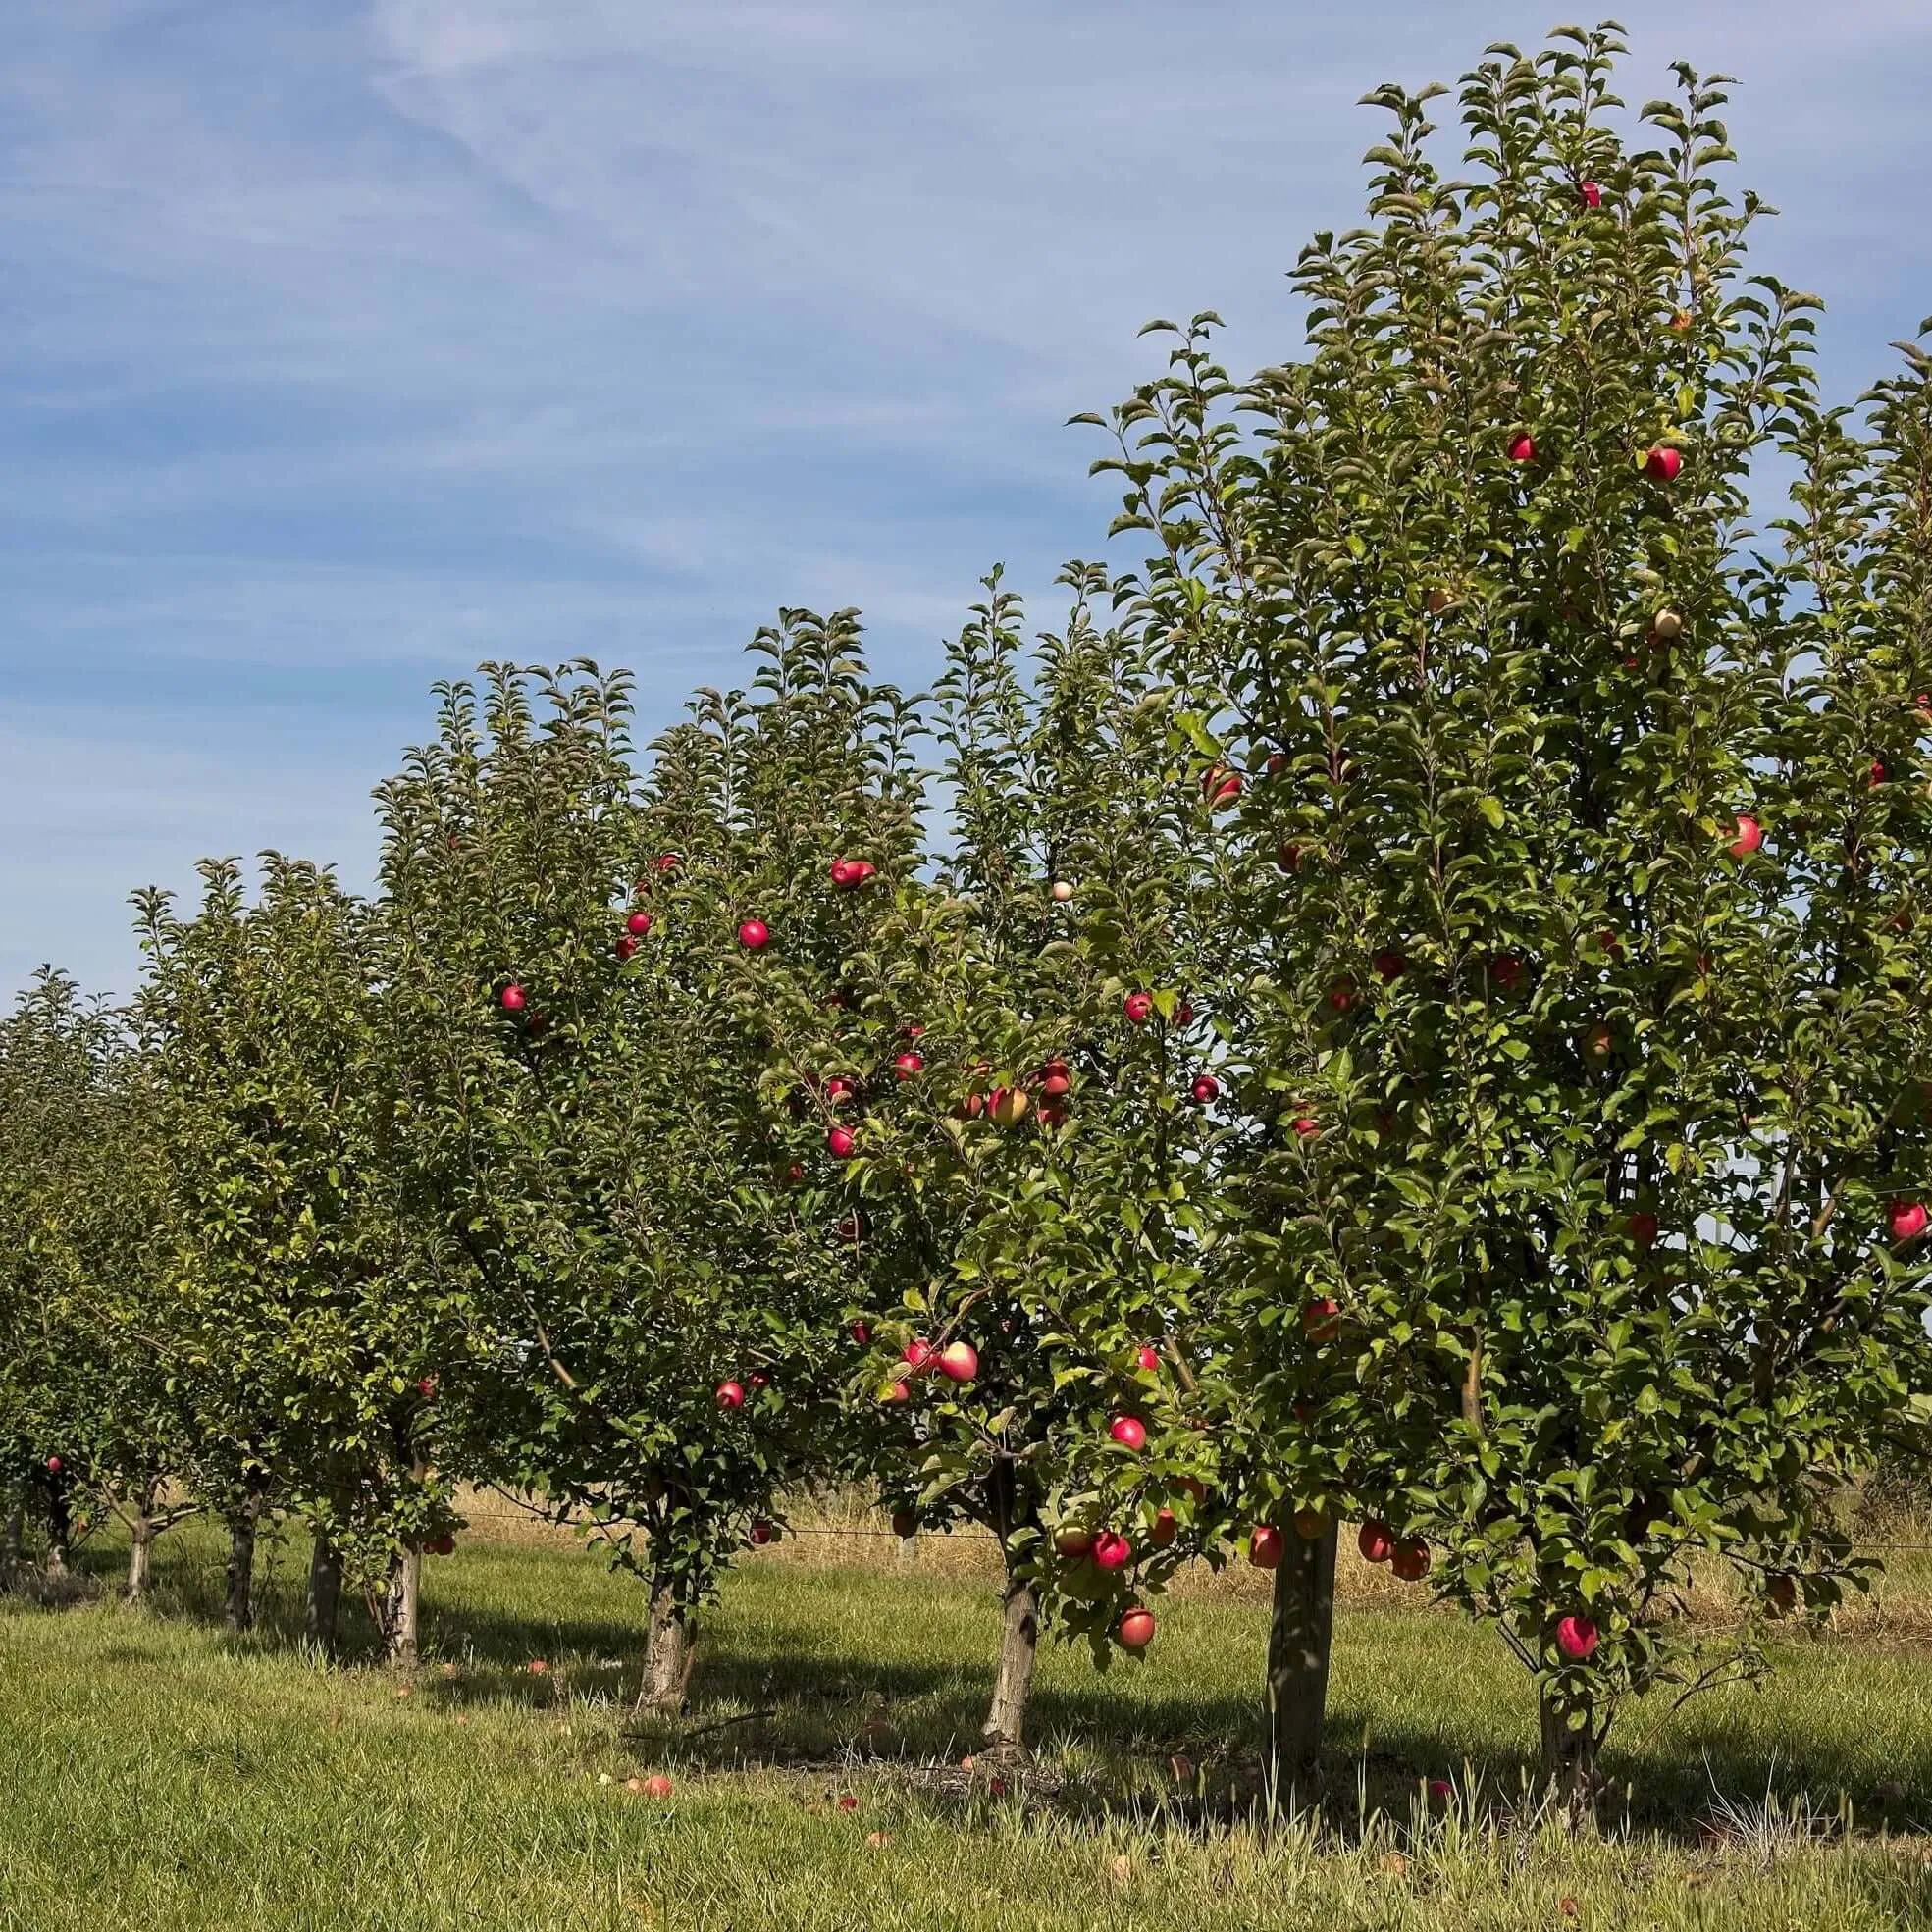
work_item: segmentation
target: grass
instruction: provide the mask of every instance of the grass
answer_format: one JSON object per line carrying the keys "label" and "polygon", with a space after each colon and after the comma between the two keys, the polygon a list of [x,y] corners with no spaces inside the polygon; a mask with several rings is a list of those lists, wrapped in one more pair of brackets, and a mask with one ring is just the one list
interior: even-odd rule
{"label": "grass", "polygon": [[[312,1664],[294,1642],[302,1548],[285,1544],[270,1558],[262,1631],[233,1643],[209,1623],[220,1582],[212,1543],[185,1531],[164,1548],[156,1607],[133,1614],[105,1599],[65,1609],[0,1608],[0,1932],[288,1928],[1877,1928],[1932,1922],[1932,1687],[1912,1647],[1861,1637],[1793,1644],[1768,1689],[1715,1692],[1660,1724],[1633,1713],[1607,1831],[1576,1839],[1537,1816],[1525,1790],[1534,1720],[1523,1678],[1493,1638],[1444,1613],[1369,1606],[1343,1612],[1335,1650],[1332,1797],[1321,1815],[1268,1826],[1253,1798],[1254,1701],[1264,1631],[1254,1603],[1209,1596],[1169,1605],[1153,1654],[1097,1678],[1082,1652],[1048,1653],[1035,1711],[1037,1776],[1003,1795],[956,1768],[982,1717],[997,1612],[975,1579],[760,1560],[746,1567],[709,1622],[689,1724],[628,1730],[641,1626],[637,1587],[574,1550],[471,1540],[427,1576],[426,1665],[411,1678]],[[672,1799],[654,1802],[625,1781],[661,1768],[676,1780]],[[1454,1780],[1453,1806],[1421,1802],[1426,1777]]]}

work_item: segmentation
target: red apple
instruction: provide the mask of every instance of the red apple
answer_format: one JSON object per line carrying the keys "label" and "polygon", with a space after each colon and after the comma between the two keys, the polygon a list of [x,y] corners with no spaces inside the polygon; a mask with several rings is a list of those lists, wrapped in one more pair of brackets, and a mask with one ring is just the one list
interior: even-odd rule
{"label": "red apple", "polygon": [[418,1395],[426,1401],[434,1399],[438,1388],[438,1379],[432,1375],[419,1378],[415,1385]]}
{"label": "red apple", "polygon": [[891,1514],[892,1533],[903,1540],[913,1537],[918,1528],[918,1516],[912,1507],[900,1507]]}
{"label": "red apple", "polygon": [[1405,1539],[1396,1544],[1391,1554],[1390,1565],[1393,1574],[1403,1582],[1418,1582],[1428,1574],[1431,1564],[1430,1553],[1426,1544],[1417,1539]]}
{"label": "red apple", "polygon": [[620,962],[628,962],[638,950],[638,940],[626,934],[619,937],[614,943],[614,952]]}
{"label": "red apple", "polygon": [[856,1090],[852,1081],[842,1076],[832,1076],[824,1081],[822,1088],[823,1097],[829,1106],[836,1108],[842,1106],[855,1097]]}
{"label": "red apple", "polygon": [[753,1391],[760,1390],[770,1385],[771,1377],[765,1372],[761,1371],[755,1371],[748,1378],[748,1384]]}
{"label": "red apple", "polygon": [[763,922],[754,917],[741,922],[737,929],[737,936],[741,945],[751,951],[761,951],[769,941],[769,930]]}
{"label": "red apple", "polygon": [[731,1380],[720,1384],[715,1390],[715,1401],[718,1408],[726,1412],[742,1409],[746,1399],[745,1389],[737,1381]]}
{"label": "red apple", "polygon": [[1587,1031],[1584,1044],[1586,1054],[1591,1058],[1600,1060],[1610,1055],[1613,1043],[1613,1034],[1609,1024],[1599,1021],[1592,1025]]}
{"label": "red apple", "polygon": [[423,1547],[428,1553],[440,1556],[447,1556],[453,1553],[455,1542],[452,1535],[445,1533],[427,1540]]}
{"label": "red apple", "polygon": [[1374,969],[1384,982],[1391,981],[1400,976],[1406,968],[1406,960],[1398,950],[1384,949],[1376,955],[1373,962]]}
{"label": "red apple", "polygon": [[647,936],[652,929],[653,919],[648,912],[638,911],[631,914],[626,922],[628,933],[638,937]]}
{"label": "red apple", "polygon": [[1521,465],[1533,464],[1537,459],[1538,447],[1534,438],[1525,432],[1517,434],[1508,444],[1508,457],[1511,462]]}
{"label": "red apple", "polygon": [[1042,1101],[1038,1111],[1038,1119],[1045,1127],[1057,1127],[1065,1123],[1069,1116],[1069,1111],[1064,1099],[1055,1098]]}
{"label": "red apple", "polygon": [[1074,1526],[1063,1526],[1054,1533],[1054,1547],[1061,1556],[1070,1559],[1080,1559],[1092,1553],[1095,1540],[1092,1533]]}
{"label": "red apple", "polygon": [[763,1518],[753,1522],[750,1531],[750,1540],[753,1545],[762,1547],[776,1540],[776,1530],[773,1524]]}
{"label": "red apple", "polygon": [[1152,1344],[1143,1344],[1137,1351],[1136,1359],[1138,1367],[1144,1372],[1155,1373],[1160,1369],[1161,1359],[1157,1349]]}
{"label": "red apple", "polygon": [[954,1340],[940,1352],[938,1363],[941,1373],[955,1383],[969,1383],[976,1377],[979,1364],[977,1353],[971,1344],[964,1340]]}
{"label": "red apple", "polygon": [[1898,1242],[1915,1238],[1925,1229],[1928,1218],[1926,1208],[1918,1201],[1902,1199],[1893,1202],[1888,1209],[1888,1226],[1892,1238]]}
{"label": "red apple", "polygon": [[825,1143],[829,1152],[835,1159],[844,1160],[850,1158],[856,1150],[856,1140],[852,1132],[844,1126],[834,1126],[826,1134]]}
{"label": "red apple", "polygon": [[896,1379],[881,1389],[878,1399],[883,1403],[894,1404],[910,1400],[910,1390],[906,1382],[902,1379]]}
{"label": "red apple", "polygon": [[1395,1544],[1392,1533],[1385,1523],[1372,1518],[1361,1525],[1358,1534],[1358,1549],[1363,1558],[1374,1565],[1389,1561],[1394,1552]]}
{"label": "red apple", "polygon": [[1203,797],[1211,810],[1220,810],[1234,803],[1239,797],[1243,788],[1243,778],[1222,765],[1218,764],[1209,767],[1201,782]]}
{"label": "red apple", "polygon": [[1647,1249],[1654,1245],[1659,1231],[1659,1221],[1655,1214],[1646,1210],[1632,1212],[1626,1219],[1626,1228],[1632,1240],[1641,1248]]}
{"label": "red apple", "polygon": [[1439,1778],[1433,1778],[1426,1782],[1426,1793],[1429,1800],[1434,1802],[1446,1804],[1453,1801],[1455,1794],[1451,1781]]}
{"label": "red apple", "polygon": [[1144,1447],[1146,1439],[1145,1426],[1137,1417],[1123,1415],[1116,1418],[1110,1428],[1111,1438],[1117,1443],[1132,1451],[1139,1451]]}
{"label": "red apple", "polygon": [[1284,1552],[1284,1540],[1279,1530],[1271,1525],[1261,1524],[1250,1530],[1248,1560],[1251,1566],[1265,1571],[1278,1568]]}
{"label": "red apple", "polygon": [[1023,1089],[1016,1088],[995,1088],[988,1097],[987,1111],[996,1123],[1003,1127],[1016,1126],[1030,1110],[1030,1099]]}
{"label": "red apple", "polygon": [[1143,1024],[1154,1012],[1154,1002],[1150,993],[1137,991],[1127,995],[1123,1003],[1123,1012],[1129,1023],[1137,1026]]}
{"label": "red apple", "polygon": [[853,1340],[861,1346],[868,1346],[873,1333],[870,1326],[865,1320],[855,1320],[849,1327],[849,1332]]}
{"label": "red apple", "polygon": [[1524,974],[1525,963],[1520,955],[1512,952],[1506,952],[1496,956],[1491,965],[1491,975],[1504,990],[1514,990],[1520,983]]}
{"label": "red apple", "polygon": [[1064,904],[1070,902],[1074,896],[1075,889],[1071,882],[1065,880],[1055,880],[1050,887],[1050,895],[1055,903]]}
{"label": "red apple", "polygon": [[1753,815],[1740,813],[1736,819],[1733,838],[1727,849],[1733,859],[1742,861],[1760,849],[1763,835],[1760,823]]}
{"label": "red apple", "polygon": [[1874,788],[1883,785],[1887,776],[1887,768],[1881,760],[1873,758],[1868,767],[1868,784]]}
{"label": "red apple", "polygon": [[1292,1129],[1297,1137],[1305,1141],[1318,1136],[1321,1130],[1320,1124],[1313,1117],[1304,1115],[1296,1118],[1292,1123]]}
{"label": "red apple", "polygon": [[1066,1061],[1056,1059],[1044,1064],[1040,1073],[1040,1089],[1043,1095],[1056,1098],[1070,1091],[1070,1077]]}
{"label": "red apple", "polygon": [[1114,1531],[1102,1531],[1094,1539],[1091,1552],[1094,1563],[1104,1571],[1115,1571],[1126,1565],[1132,1557],[1132,1546],[1127,1538]]}
{"label": "red apple", "polygon": [[1158,1511],[1148,1539],[1151,1545],[1156,1548],[1167,1548],[1175,1541],[1177,1532],[1177,1520],[1171,1508],[1163,1507]]}
{"label": "red apple", "polygon": [[829,868],[830,878],[834,886],[844,888],[850,884],[850,873],[851,869],[849,862],[841,858],[832,861]]}
{"label": "red apple", "polygon": [[915,1052],[908,1051],[897,1056],[892,1063],[896,1077],[903,1082],[911,1079],[923,1070],[924,1064],[921,1056]]}
{"label": "red apple", "polygon": [[661,874],[667,874],[676,870],[681,862],[678,855],[674,853],[666,853],[658,856],[655,862],[656,870]]}
{"label": "red apple", "polygon": [[1191,1496],[1198,1505],[1205,1505],[1208,1493],[1206,1486],[1200,1479],[1191,1476],[1178,1479],[1177,1487]]}
{"label": "red apple", "polygon": [[512,983],[504,987],[499,997],[501,1006],[504,1011],[512,1013],[521,1012],[527,1005],[527,996],[525,990],[520,984]]}
{"label": "red apple", "polygon": [[1219,1081],[1211,1075],[1203,1073],[1194,1079],[1190,1088],[1190,1096],[1195,1103],[1203,1105],[1210,1103],[1218,1097],[1221,1089]]}
{"label": "red apple", "polygon": [[1323,1297],[1306,1303],[1300,1313],[1301,1326],[1308,1336],[1318,1342],[1332,1341],[1340,1332],[1339,1306],[1332,1298]]}
{"label": "red apple", "polygon": [[1279,870],[1291,873],[1298,871],[1304,856],[1304,850],[1298,843],[1283,843],[1278,848],[1275,862]]}
{"label": "red apple", "polygon": [[935,1361],[938,1352],[930,1341],[923,1337],[914,1337],[902,1352],[902,1359],[914,1373],[919,1372]]}
{"label": "red apple", "polygon": [[1327,1002],[1331,1009],[1338,1014],[1347,1013],[1354,1003],[1355,993],[1352,981],[1345,978],[1332,983],[1327,995]]}
{"label": "red apple", "polygon": [[1600,1635],[1594,1622],[1587,1616],[1574,1614],[1561,1618],[1556,1627],[1557,1645],[1564,1657],[1574,1662],[1587,1661],[1598,1647]]}
{"label": "red apple", "polygon": [[1136,1651],[1144,1649],[1151,1642],[1155,1634],[1156,1620],[1152,1613],[1144,1607],[1134,1606],[1123,1616],[1117,1630],[1117,1640],[1123,1648]]}
{"label": "red apple", "polygon": [[1661,444],[1650,447],[1644,465],[1645,474],[1656,480],[1667,482],[1675,480],[1682,468],[1682,452],[1674,446]]}
{"label": "red apple", "polygon": [[1598,209],[1602,206],[1603,192],[1600,184],[1592,180],[1580,183],[1578,191],[1581,201],[1586,208],[1593,210]]}
{"label": "red apple", "polygon": [[1768,1580],[1766,1593],[1774,1614],[1780,1616],[1789,1614],[1797,1605],[1800,1595],[1797,1580],[1789,1574],[1778,1574]]}
{"label": "red apple", "polygon": [[652,1775],[644,1780],[641,1788],[644,1796],[662,1801],[671,1797],[674,1788],[672,1778],[660,1773]]}

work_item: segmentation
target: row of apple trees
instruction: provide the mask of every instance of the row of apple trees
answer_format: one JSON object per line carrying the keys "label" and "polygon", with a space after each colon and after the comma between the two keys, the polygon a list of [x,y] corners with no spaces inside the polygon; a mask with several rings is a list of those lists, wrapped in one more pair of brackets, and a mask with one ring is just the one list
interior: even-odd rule
{"label": "row of apple trees", "polygon": [[[1550,1776],[1587,1796],[1613,1714],[1632,1697],[1757,1670],[1763,1619],[1825,1612],[1863,1578],[1835,1503],[1876,1456],[1921,1453],[1932,1394],[1925,1323],[1932,934],[1932,362],[1916,347],[1854,415],[1819,400],[1809,297],[1745,271],[1754,199],[1724,192],[1723,90],[1684,68],[1638,147],[1613,131],[1615,32],[1563,30],[1534,59],[1498,49],[1461,82],[1461,170],[1437,172],[1428,94],[1385,91],[1367,223],[1303,251],[1304,353],[1239,381],[1214,359],[1212,316],[1171,329],[1166,370],[1102,418],[1139,568],[1070,567],[1065,625],[1032,641],[997,573],[923,698],[871,680],[854,616],[790,611],[753,643],[754,675],[639,749],[624,676],[497,666],[444,691],[434,733],[381,792],[382,874],[366,903],[315,868],[272,858],[251,900],[235,865],[209,864],[198,908],[139,900],[148,974],[125,1015],[44,977],[0,1035],[0,1313],[18,1346],[0,1370],[0,1455],[55,1564],[80,1525],[123,1514],[141,1585],[153,1537],[196,1506],[229,1526],[229,1617],[245,1623],[257,1526],[279,1514],[311,1527],[310,1625],[327,1645],[345,1581],[367,1592],[394,1655],[413,1647],[419,1553],[449,1545],[456,1482],[499,1484],[599,1534],[648,1596],[642,1701],[683,1704],[704,1602],[813,1485],[869,1484],[902,1528],[977,1525],[1006,1555],[988,1749],[1018,1753],[1041,1633],[1086,1636],[1101,1660],[1154,1642],[1159,1587],[1189,1557],[1275,1571],[1266,1734],[1284,1783],[1318,1762],[1340,1523],[1370,1560],[1493,1623],[1535,1682]],[[1730,1565],[1756,1614],[1700,1652],[1671,1610],[1697,1559]],[[1751,529],[1749,488],[1794,476],[1787,516]]]}

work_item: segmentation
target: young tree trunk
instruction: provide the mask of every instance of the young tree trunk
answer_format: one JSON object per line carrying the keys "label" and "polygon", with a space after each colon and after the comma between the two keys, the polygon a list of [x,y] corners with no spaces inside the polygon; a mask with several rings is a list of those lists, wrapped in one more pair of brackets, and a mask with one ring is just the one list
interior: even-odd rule
{"label": "young tree trunk", "polygon": [[[1593,1812],[1598,1787],[1598,1752],[1603,1731],[1592,1706],[1558,1701],[1545,1694],[1540,1699],[1541,1768],[1544,1785],[1553,1791],[1574,1823],[1581,1823]],[[1581,1707],[1583,1722],[1574,1727],[1567,1721]]]}
{"label": "young tree trunk", "polygon": [[318,1528],[313,1536],[305,1607],[305,1639],[322,1656],[333,1659],[339,1651],[342,1565],[340,1554],[324,1531]]}
{"label": "young tree trunk", "polygon": [[1310,1540],[1290,1532],[1276,1577],[1267,1667],[1268,1760],[1272,1791],[1278,1803],[1295,1790],[1307,1794],[1319,1769],[1332,1647],[1337,1529],[1332,1523],[1321,1538]]}
{"label": "young tree trunk", "polygon": [[0,1538],[0,1589],[12,1587],[21,1570],[25,1539],[26,1508],[24,1499],[17,1494],[12,1502],[7,1514],[4,1536]]}
{"label": "young tree trunk", "polygon": [[1026,1712],[1036,1662],[1039,1633],[1037,1596],[1031,1582],[1009,1575],[1003,1598],[1002,1642],[991,1704],[982,1735],[984,1755],[1007,1762],[1025,1755],[1024,1729]]}
{"label": "young tree trunk", "polygon": [[684,1708],[690,1675],[695,1663],[695,1647],[689,1613],[680,1605],[670,1585],[659,1583],[653,1587],[644,1676],[636,1708],[640,1713],[676,1717]]}
{"label": "young tree trunk", "polygon": [[151,1585],[153,1550],[159,1531],[152,1509],[152,1496],[142,1494],[131,1526],[130,1555],[126,1596],[130,1605],[138,1606],[146,1602]]}
{"label": "young tree trunk", "polygon": [[419,1628],[422,1553],[419,1545],[410,1544],[397,1551],[392,1561],[384,1610],[385,1662],[393,1667],[413,1668],[419,1659]]}
{"label": "young tree trunk", "polygon": [[65,1486],[56,1485],[50,1492],[45,1514],[47,1540],[43,1570],[49,1582],[60,1582],[68,1577],[72,1533],[72,1516]]}
{"label": "young tree trunk", "polygon": [[230,1521],[230,1549],[227,1563],[224,1618],[226,1629],[238,1635],[252,1628],[254,1616],[253,1584],[259,1503],[251,1498]]}

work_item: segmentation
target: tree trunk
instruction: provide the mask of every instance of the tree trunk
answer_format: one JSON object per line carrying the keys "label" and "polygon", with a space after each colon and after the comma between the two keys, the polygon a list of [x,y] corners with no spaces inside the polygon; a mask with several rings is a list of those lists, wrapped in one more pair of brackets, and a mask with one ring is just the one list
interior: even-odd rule
{"label": "tree trunk", "polygon": [[8,1510],[4,1538],[0,1540],[0,1589],[12,1587],[21,1570],[24,1549],[26,1509],[24,1500],[17,1495]]}
{"label": "tree trunk", "polygon": [[144,1495],[137,1507],[131,1526],[130,1558],[127,1585],[127,1602],[138,1607],[146,1602],[151,1585],[153,1549],[159,1532],[151,1507],[151,1499]]}
{"label": "tree trunk", "polygon": [[[1544,1694],[1539,1698],[1542,1776],[1545,1787],[1553,1791],[1574,1822],[1581,1822],[1593,1813],[1598,1790],[1598,1754],[1603,1729],[1592,1704],[1557,1700]],[[1582,1721],[1573,1725],[1569,1720],[1580,1712]]]}
{"label": "tree trunk", "polygon": [[339,1653],[342,1565],[341,1556],[324,1530],[317,1528],[313,1535],[305,1607],[305,1639],[322,1657],[332,1659]]}
{"label": "tree trunk", "polygon": [[57,1484],[50,1491],[45,1514],[47,1540],[44,1563],[44,1575],[49,1582],[59,1582],[68,1578],[72,1532],[72,1517],[65,1486]]}
{"label": "tree trunk", "polygon": [[1268,1764],[1273,1801],[1279,1804],[1293,1792],[1309,1793],[1320,1765],[1332,1633],[1337,1529],[1332,1523],[1321,1538],[1310,1540],[1290,1532],[1276,1575],[1267,1667]]}
{"label": "tree trunk", "polygon": [[251,1498],[230,1522],[230,1551],[227,1563],[224,1617],[226,1627],[231,1633],[239,1634],[252,1629],[254,1617],[253,1583],[259,1503]]}
{"label": "tree trunk", "polygon": [[668,1584],[658,1583],[653,1588],[645,1669],[637,1708],[642,1713],[674,1717],[684,1710],[688,1684],[697,1657],[689,1614]]}
{"label": "tree trunk", "polygon": [[991,1705],[982,1734],[984,1755],[1000,1761],[1018,1760],[1025,1755],[1024,1731],[1025,1715],[1036,1663],[1039,1630],[1037,1595],[1031,1583],[1009,1575],[1004,1596],[1002,1642]]}
{"label": "tree trunk", "polygon": [[422,1550],[414,1543],[403,1546],[393,1557],[384,1608],[385,1661],[392,1667],[413,1668],[419,1659],[419,1620]]}

